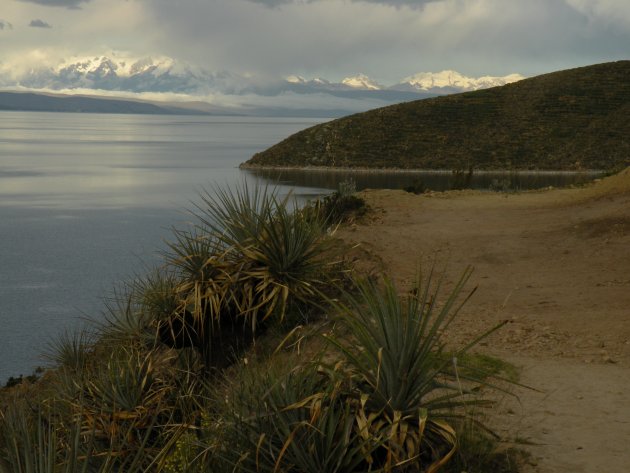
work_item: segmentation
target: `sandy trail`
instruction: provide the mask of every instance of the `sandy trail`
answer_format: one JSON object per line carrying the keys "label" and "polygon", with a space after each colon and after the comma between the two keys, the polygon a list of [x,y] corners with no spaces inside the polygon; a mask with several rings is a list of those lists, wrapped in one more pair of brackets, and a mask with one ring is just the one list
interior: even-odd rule
{"label": "sandy trail", "polygon": [[478,290],[466,306],[453,331],[452,342],[467,340],[503,320],[510,320],[506,326],[483,342],[482,350],[498,355],[523,368],[521,381],[544,392],[519,391],[520,405],[514,403],[498,411],[505,437],[529,442],[532,459],[527,471],[543,473],[578,472],[624,473],[630,471],[630,168],[623,172],[584,188],[508,194],[492,194],[469,191],[429,194],[418,196],[400,191],[365,191],[364,196],[374,211],[363,221],[340,230],[339,235],[372,256],[377,270],[382,269],[404,286],[412,281],[419,262],[437,261],[438,268],[447,265],[447,279],[453,282],[469,263],[475,267],[472,285],[478,285]]}

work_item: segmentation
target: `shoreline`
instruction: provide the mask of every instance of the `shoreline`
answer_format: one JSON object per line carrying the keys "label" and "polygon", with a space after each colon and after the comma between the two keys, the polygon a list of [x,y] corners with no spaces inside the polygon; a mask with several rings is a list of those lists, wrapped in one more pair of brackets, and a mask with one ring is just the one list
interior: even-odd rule
{"label": "shoreline", "polygon": [[[239,169],[247,171],[288,171],[334,173],[352,173],[375,174],[451,174],[458,171],[468,173],[467,169],[455,170],[457,169],[412,169],[390,168],[345,167],[311,166],[271,166],[251,165],[243,163],[239,165]],[[603,176],[608,172],[604,170],[525,170],[509,170],[501,169],[493,170],[472,168],[473,174],[490,175],[588,175],[596,176],[599,175]]]}

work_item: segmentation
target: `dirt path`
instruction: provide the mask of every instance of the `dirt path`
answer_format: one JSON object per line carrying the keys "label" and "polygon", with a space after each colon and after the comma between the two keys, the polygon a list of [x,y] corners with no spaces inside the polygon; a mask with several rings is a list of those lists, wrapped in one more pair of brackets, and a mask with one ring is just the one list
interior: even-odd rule
{"label": "dirt path", "polygon": [[624,473],[630,471],[630,168],[623,172],[586,188],[512,194],[492,194],[467,191],[417,196],[399,191],[366,191],[364,196],[374,211],[369,219],[339,231],[340,236],[373,256],[380,267],[404,286],[412,281],[419,262],[437,261],[438,268],[447,265],[447,279],[453,281],[469,263],[475,267],[473,281],[479,288],[462,313],[454,330],[453,341],[468,339],[503,320],[509,320],[508,325],[485,341],[480,349],[498,355],[522,367],[522,381],[545,392],[519,391],[521,405],[504,407],[505,437],[531,442],[532,464],[529,471],[544,473],[585,472]]}

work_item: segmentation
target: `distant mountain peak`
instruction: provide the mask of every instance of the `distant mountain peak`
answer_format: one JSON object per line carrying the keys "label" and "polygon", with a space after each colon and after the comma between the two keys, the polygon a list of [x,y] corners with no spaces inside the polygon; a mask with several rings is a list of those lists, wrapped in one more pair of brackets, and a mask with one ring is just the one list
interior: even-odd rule
{"label": "distant mountain peak", "polygon": [[365,74],[358,74],[358,75],[351,77],[344,78],[341,83],[346,86],[359,89],[374,90],[381,90],[383,87],[375,81],[371,79]]}
{"label": "distant mountain peak", "polygon": [[285,78],[287,82],[295,84],[303,84],[307,82],[307,81],[304,77],[297,75],[290,75]]}
{"label": "distant mountain peak", "polygon": [[72,57],[58,65],[53,71],[60,73],[71,71],[80,74],[100,74],[113,73],[119,77],[128,77],[149,72],[156,74],[162,74],[170,72],[175,67],[175,61],[171,58],[163,56],[157,57],[145,57],[137,58],[114,55],[112,57],[104,56],[78,57]]}
{"label": "distant mountain peak", "polygon": [[285,81],[291,84],[311,85],[318,86],[324,86],[329,85],[332,83],[324,78],[318,77],[311,79],[307,79],[302,76],[298,75],[290,75],[284,78]]}
{"label": "distant mountain peak", "polygon": [[405,78],[393,88],[401,88],[401,86],[421,91],[433,91],[441,89],[454,89],[462,91],[472,91],[491,87],[504,85],[524,79],[525,77],[519,74],[512,74],[500,77],[490,76],[484,76],[476,78],[466,76],[454,70],[445,70],[438,72],[421,72]]}

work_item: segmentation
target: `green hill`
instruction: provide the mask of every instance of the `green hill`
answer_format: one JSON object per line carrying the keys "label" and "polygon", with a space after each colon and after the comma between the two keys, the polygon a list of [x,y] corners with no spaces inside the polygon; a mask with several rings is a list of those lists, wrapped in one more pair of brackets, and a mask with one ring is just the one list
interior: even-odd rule
{"label": "green hill", "polygon": [[546,74],[501,87],[404,103],[357,114],[315,126],[295,134],[265,151],[254,155],[243,167],[272,166],[306,167],[313,166],[363,168],[441,169],[534,169],[560,170],[613,169],[630,165],[630,61],[618,61]]}

